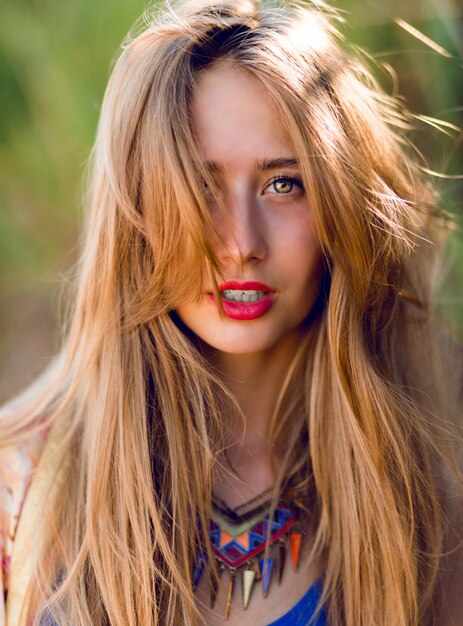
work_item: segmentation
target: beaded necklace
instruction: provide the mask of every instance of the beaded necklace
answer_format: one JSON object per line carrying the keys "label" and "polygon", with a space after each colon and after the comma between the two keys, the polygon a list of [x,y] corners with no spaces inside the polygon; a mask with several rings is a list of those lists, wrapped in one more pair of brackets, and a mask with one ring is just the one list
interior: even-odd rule
{"label": "beaded necklace", "polygon": [[[236,576],[241,576],[243,609],[247,609],[256,582],[260,580],[264,597],[268,595],[272,578],[276,578],[276,583],[280,585],[285,565],[287,548],[289,548],[293,570],[297,570],[303,535],[299,523],[300,510],[296,503],[288,499],[280,499],[271,516],[271,488],[251,500],[233,509],[217,497],[212,497],[212,511],[209,529],[209,537],[220,577],[225,570],[229,572],[224,618],[228,619],[231,609]],[[204,545],[200,545],[197,550],[194,564],[193,583],[196,590],[207,565],[207,555]],[[218,588],[215,578],[211,575],[211,609],[214,606]]]}

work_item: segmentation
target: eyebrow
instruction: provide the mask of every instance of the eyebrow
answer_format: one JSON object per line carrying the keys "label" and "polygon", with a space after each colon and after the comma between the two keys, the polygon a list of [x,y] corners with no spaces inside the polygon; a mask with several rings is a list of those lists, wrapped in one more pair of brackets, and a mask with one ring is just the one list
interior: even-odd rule
{"label": "eyebrow", "polygon": [[262,160],[258,160],[256,170],[266,171],[274,169],[282,168],[287,167],[299,167],[299,161],[294,158],[276,158],[278,159]]}
{"label": "eyebrow", "polygon": [[[297,159],[289,157],[282,157],[284,158],[266,159],[261,159],[256,162],[255,170],[260,171],[267,171],[275,169],[284,168],[292,168],[299,167],[299,162]],[[214,161],[206,161],[205,164],[206,168],[212,173],[221,171],[222,169],[221,165]]]}

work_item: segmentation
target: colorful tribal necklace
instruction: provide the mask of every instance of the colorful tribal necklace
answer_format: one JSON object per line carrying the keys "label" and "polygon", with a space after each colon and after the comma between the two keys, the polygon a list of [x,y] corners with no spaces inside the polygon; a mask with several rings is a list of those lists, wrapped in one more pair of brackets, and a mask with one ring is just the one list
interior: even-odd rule
{"label": "colorful tribal necklace", "polygon": [[[280,585],[286,560],[286,552],[289,545],[292,567],[297,570],[303,535],[299,524],[300,508],[294,501],[281,498],[270,519],[271,499],[269,495],[270,489],[262,494],[232,510],[220,499],[212,497],[212,513],[209,530],[209,535],[213,553],[220,576],[227,570],[229,575],[224,618],[228,619],[232,603],[234,586],[237,576],[241,576],[242,596],[243,608],[247,608],[256,582],[260,580],[264,597],[268,595],[272,578]],[[207,566],[207,555],[204,545],[200,545],[197,551],[194,564],[193,583],[196,589]],[[214,605],[218,589],[211,575],[211,609]]]}

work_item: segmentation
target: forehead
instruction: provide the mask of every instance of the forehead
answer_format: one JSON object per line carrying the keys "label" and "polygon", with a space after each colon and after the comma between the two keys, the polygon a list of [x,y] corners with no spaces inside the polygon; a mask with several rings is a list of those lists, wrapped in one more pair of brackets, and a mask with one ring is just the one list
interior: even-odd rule
{"label": "forehead", "polygon": [[218,163],[225,168],[231,168],[260,160],[290,157],[294,151],[285,135],[282,121],[276,110],[269,93],[259,81],[243,69],[232,66],[231,62],[219,61],[202,73],[196,87],[192,109],[193,123],[200,151],[205,160]]}

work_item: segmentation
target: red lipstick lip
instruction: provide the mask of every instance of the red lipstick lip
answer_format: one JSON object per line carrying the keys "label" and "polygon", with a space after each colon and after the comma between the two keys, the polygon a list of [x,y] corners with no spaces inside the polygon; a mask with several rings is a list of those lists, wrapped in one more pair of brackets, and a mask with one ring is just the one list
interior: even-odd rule
{"label": "red lipstick lip", "polygon": [[230,280],[219,285],[219,291],[232,290],[252,290],[270,292],[274,292],[274,290],[268,286],[258,281],[244,281]]}
{"label": "red lipstick lip", "polygon": [[[238,321],[247,321],[254,320],[261,317],[271,309],[275,303],[277,296],[274,290],[265,284],[258,281],[241,281],[231,280],[219,285],[219,292],[230,290],[251,290],[264,292],[264,294],[259,300],[251,302],[245,302],[231,301],[221,297],[222,306],[227,318]],[[213,294],[209,293],[208,297],[217,307],[217,303]]]}
{"label": "red lipstick lip", "polygon": [[[260,300],[253,302],[242,302],[230,301],[222,298],[221,300],[224,312],[229,319],[240,321],[250,321],[261,317],[274,306],[276,298],[276,294],[274,293],[266,293]],[[217,305],[214,295],[210,294],[208,296],[209,300],[217,306]]]}

